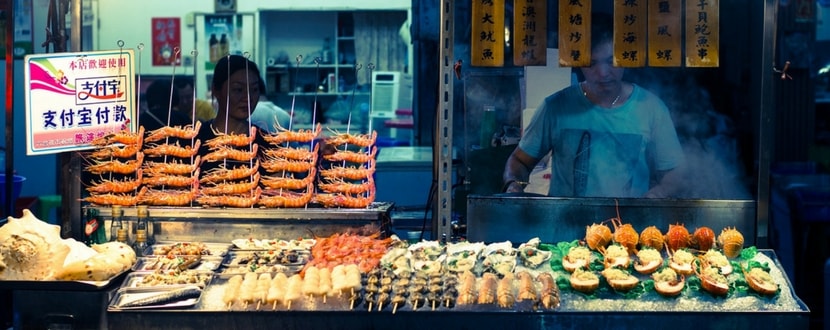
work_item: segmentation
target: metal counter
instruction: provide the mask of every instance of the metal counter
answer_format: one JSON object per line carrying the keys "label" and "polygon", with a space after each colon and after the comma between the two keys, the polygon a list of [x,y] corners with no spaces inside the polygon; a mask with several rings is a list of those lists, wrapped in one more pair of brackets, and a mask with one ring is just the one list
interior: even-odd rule
{"label": "metal counter", "polygon": [[[469,241],[494,242],[509,240],[515,243],[525,242],[534,237],[538,237],[544,242],[570,241],[584,238],[586,226],[617,217],[617,202],[620,216],[623,223],[630,223],[638,232],[649,226],[653,225],[665,233],[671,224],[684,224],[691,234],[698,226],[707,226],[714,230],[717,236],[723,228],[734,227],[743,234],[746,246],[756,245],[755,200],[695,200],[647,199],[571,198],[547,197],[502,197],[469,195],[467,205],[467,236]],[[613,228],[609,221],[608,226]]]}
{"label": "metal counter", "polygon": [[[793,293],[791,284],[785,276],[779,296],[775,298],[757,298],[757,305],[750,304],[732,308],[731,302],[744,301],[746,296],[727,298],[705,297],[699,300],[708,304],[700,311],[674,298],[658,298],[659,302],[654,302],[654,292],[647,293],[650,300],[626,299],[621,296],[600,298],[594,301],[594,306],[604,306],[598,311],[584,310],[586,298],[572,291],[561,291],[562,305],[558,310],[544,311],[501,309],[495,306],[480,308],[461,305],[453,308],[423,309],[400,309],[394,314],[388,307],[382,311],[367,311],[363,305],[344,310],[318,304],[319,310],[296,309],[288,310],[281,307],[275,311],[264,309],[260,310],[228,311],[214,303],[203,301],[190,309],[172,310],[111,310],[107,312],[108,326],[113,329],[146,329],[174,327],[178,329],[247,329],[251,328],[294,329],[440,329],[537,329],[560,328],[564,329],[603,328],[649,329],[669,327],[676,329],[699,329],[703,328],[734,329],[776,328],[805,329],[809,327],[809,308]],[[222,297],[224,287],[210,287],[204,296]],[[770,257],[780,272],[781,266],[772,250],[759,251]]]}

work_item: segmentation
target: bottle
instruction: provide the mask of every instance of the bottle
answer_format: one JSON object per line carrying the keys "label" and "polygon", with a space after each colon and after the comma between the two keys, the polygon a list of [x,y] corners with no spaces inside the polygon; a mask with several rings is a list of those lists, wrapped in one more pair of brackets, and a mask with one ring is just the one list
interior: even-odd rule
{"label": "bottle", "polygon": [[219,42],[216,36],[216,34],[211,34],[211,36],[209,40],[209,59],[211,63],[216,63],[220,57],[219,52],[219,46],[218,44]]}
{"label": "bottle", "polygon": [[99,215],[99,210],[96,208],[84,208],[85,228],[85,244],[90,246],[107,242],[105,226],[103,220]]}
{"label": "bottle", "polygon": [[332,52],[330,42],[330,38],[325,38],[322,53],[322,59],[321,59],[323,64],[331,64],[332,62]]}
{"label": "bottle", "polygon": [[137,207],[136,229],[135,240],[133,244],[133,249],[137,256],[143,256],[149,245],[148,242],[148,229],[149,225],[148,220],[148,209],[146,205],[141,205]]}
{"label": "bottle", "polygon": [[128,239],[127,228],[123,220],[123,211],[120,205],[112,205],[112,213],[111,228],[110,232],[111,236],[111,241],[116,241],[124,243],[127,243]]}
{"label": "bottle", "polygon": [[497,127],[496,120],[496,116],[495,107],[487,105],[484,105],[483,118],[481,123],[480,136],[479,147],[483,149],[491,147],[491,143],[492,139]]}
{"label": "bottle", "polygon": [[217,61],[223,57],[228,55],[229,53],[230,55],[229,49],[230,51],[229,42],[226,34],[223,33],[220,39],[218,44],[219,48],[218,56],[217,57]]}

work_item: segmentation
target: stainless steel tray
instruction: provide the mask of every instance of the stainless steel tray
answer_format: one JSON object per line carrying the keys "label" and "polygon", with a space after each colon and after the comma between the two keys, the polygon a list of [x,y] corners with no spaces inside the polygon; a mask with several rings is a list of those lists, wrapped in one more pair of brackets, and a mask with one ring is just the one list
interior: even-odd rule
{"label": "stainless steel tray", "polygon": [[180,251],[179,247],[185,245],[201,245],[200,253],[204,256],[217,256],[222,257],[227,253],[232,244],[226,243],[198,242],[159,242],[152,245],[146,249],[144,254],[145,256],[160,255],[193,255],[193,252],[184,252]]}
{"label": "stainless steel tray", "polygon": [[[147,256],[138,258],[132,269],[134,271],[145,271],[168,270],[175,270],[179,262],[174,262],[170,259],[180,259],[197,256]],[[218,256],[200,256],[199,260],[186,268],[188,269],[210,271],[215,271],[220,267],[224,257]]]}
{"label": "stainless steel tray", "polygon": [[108,309],[113,310],[157,309],[176,309],[193,307],[200,301],[202,294],[197,297],[171,301],[166,303],[129,307],[119,307],[123,304],[135,300],[171,292],[175,290],[190,287],[186,285],[173,285],[175,286],[157,287],[119,288],[115,293],[109,304]]}
{"label": "stainless steel tray", "polygon": [[122,284],[121,288],[160,288],[185,285],[196,285],[202,288],[208,287],[214,276],[214,271],[188,270],[178,272],[172,271],[134,272],[127,275]]}
{"label": "stainless steel tray", "polygon": [[[230,276],[252,272],[257,273],[284,273],[288,275],[292,275],[298,273],[304,266],[310,257],[310,253],[305,251],[258,250],[258,251],[247,250],[245,251],[230,251],[223,260],[220,275],[224,278],[229,278]],[[286,254],[291,254],[296,256],[296,260],[282,260],[278,257],[269,258],[268,256],[281,253]],[[259,256],[267,256],[258,261]]]}
{"label": "stainless steel tray", "polygon": [[232,250],[244,251],[253,250],[289,250],[310,251],[311,247],[316,243],[316,239],[294,239],[290,240],[276,239],[260,239],[248,238],[246,239],[236,239],[232,240]]}

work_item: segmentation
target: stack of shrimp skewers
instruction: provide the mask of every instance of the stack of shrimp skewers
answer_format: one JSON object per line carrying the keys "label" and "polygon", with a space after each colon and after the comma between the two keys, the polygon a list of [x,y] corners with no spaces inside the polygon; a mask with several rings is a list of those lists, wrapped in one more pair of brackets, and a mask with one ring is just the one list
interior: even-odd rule
{"label": "stack of shrimp skewers", "polygon": [[326,207],[367,208],[375,199],[375,186],[373,178],[375,168],[377,149],[375,143],[377,136],[377,132],[373,130],[371,134],[341,134],[337,133],[325,140],[327,144],[334,147],[334,152],[323,156],[323,158],[331,163],[330,167],[320,170],[321,177],[318,188],[324,192],[316,194],[315,201]]}
{"label": "stack of shrimp skewers", "polygon": [[304,207],[311,201],[314,190],[314,182],[316,175],[316,168],[319,145],[314,143],[315,138],[319,135],[322,129],[319,123],[314,129],[293,131],[281,128],[275,133],[262,136],[269,143],[263,153],[262,167],[268,174],[262,177],[260,182],[263,192],[258,204],[267,208],[297,208]]}
{"label": "stack of shrimp skewers", "polygon": [[100,205],[115,205],[130,206],[137,205],[147,191],[146,187],[141,187],[143,173],[141,168],[144,160],[144,155],[141,151],[143,140],[144,128],[140,127],[138,132],[131,132],[126,129],[94,139],[90,144],[99,147],[88,154],[90,161],[85,166],[84,170],[90,173],[100,175],[100,180],[91,180],[85,189],[91,194],[84,198],[84,201]]}
{"label": "stack of shrimp skewers", "polygon": [[143,170],[145,175],[142,182],[149,189],[143,198],[141,202],[148,205],[163,206],[186,206],[192,203],[198,192],[198,181],[200,157],[196,155],[202,142],[196,138],[202,123],[197,121],[195,124],[183,126],[165,126],[149,132],[145,138],[144,154],[150,158],[144,165]]}
{"label": "stack of shrimp skewers", "polygon": [[258,170],[261,165],[257,157],[259,145],[254,143],[257,132],[256,126],[251,126],[248,134],[225,134],[214,129],[215,137],[205,142],[205,146],[210,150],[200,161],[205,162],[221,162],[219,166],[203,173],[199,180],[200,188],[196,202],[204,206],[216,206],[246,208],[255,205],[259,200],[261,193],[259,186],[260,175]]}

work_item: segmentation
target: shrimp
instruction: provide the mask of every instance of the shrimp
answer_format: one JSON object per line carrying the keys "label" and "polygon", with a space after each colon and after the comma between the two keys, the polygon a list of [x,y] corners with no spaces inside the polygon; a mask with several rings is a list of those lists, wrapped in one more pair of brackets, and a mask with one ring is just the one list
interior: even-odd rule
{"label": "shrimp", "polygon": [[192,203],[198,194],[198,184],[197,182],[192,185],[190,190],[158,190],[150,189],[142,200],[142,203],[149,205],[160,206],[184,206]]}
{"label": "shrimp", "polygon": [[160,162],[145,162],[145,170],[148,175],[160,175],[164,174],[181,175],[189,175],[195,171],[201,161],[201,156],[196,156],[196,157],[191,164],[176,161],[164,163]]}
{"label": "shrimp", "polygon": [[155,142],[166,138],[171,137],[189,140],[197,136],[201,128],[201,121],[196,121],[195,125],[187,125],[183,127],[179,126],[165,126],[149,132],[147,137],[143,138],[145,142]]}
{"label": "shrimp", "polygon": [[84,201],[100,205],[115,205],[128,206],[137,205],[149,188],[143,187],[135,195],[125,194],[117,194],[113,193],[103,194],[98,194],[92,195],[82,199]]}
{"label": "shrimp", "polygon": [[140,125],[138,132],[136,133],[129,132],[128,130],[123,130],[113,133],[102,136],[97,138],[90,142],[91,145],[100,146],[104,146],[109,145],[115,143],[120,143],[126,145],[134,145],[141,146],[143,142],[144,131],[144,127]]}
{"label": "shrimp", "polygon": [[313,196],[313,184],[309,183],[306,188],[306,191],[302,193],[286,191],[283,191],[276,195],[266,195],[261,197],[257,204],[269,208],[275,208],[279,207],[284,208],[298,208],[306,206],[311,200]]}
{"label": "shrimp", "polygon": [[300,160],[304,161],[315,162],[317,153],[319,148],[319,144],[316,144],[312,150],[302,148],[282,147],[271,148],[264,150],[264,154],[269,157],[286,159],[293,160]]}
{"label": "shrimp", "polygon": [[246,195],[240,196],[218,195],[202,195],[196,198],[196,202],[204,206],[224,206],[244,208],[251,207],[259,201],[262,191],[261,187],[257,187],[250,196]]}
{"label": "shrimp", "polygon": [[225,146],[219,147],[212,152],[208,154],[203,157],[203,162],[213,162],[226,160],[228,159],[240,161],[249,161],[255,158],[257,154],[258,148],[258,144],[253,144],[249,153],[245,151]]}
{"label": "shrimp", "polygon": [[280,172],[308,172],[312,168],[314,168],[315,163],[310,162],[273,157],[266,157],[261,166],[267,171],[271,173]]}
{"label": "shrimp", "polygon": [[143,152],[138,152],[136,155],[136,159],[125,161],[114,160],[105,162],[97,162],[94,164],[87,167],[86,170],[91,173],[96,174],[109,173],[126,174],[124,175],[135,173],[136,170],[141,167],[144,157]]}
{"label": "shrimp", "polygon": [[356,163],[365,163],[371,160],[375,159],[377,151],[377,147],[373,147],[369,153],[350,151],[338,151],[332,154],[324,155],[324,159],[331,161],[342,161]]}
{"label": "shrimp", "polygon": [[344,194],[317,194],[314,200],[326,207],[362,208],[368,207],[375,199],[375,187],[372,187],[369,191],[367,196],[355,196]]}
{"label": "shrimp", "polygon": [[354,180],[362,180],[372,176],[375,170],[375,161],[369,161],[368,164],[368,168],[360,167],[351,167],[335,166],[329,169],[320,170],[320,174],[324,177],[329,178],[338,178]]}
{"label": "shrimp", "polygon": [[93,182],[91,186],[85,189],[91,193],[125,193],[135,191],[142,184],[142,169],[140,168],[136,170],[136,180],[103,180],[99,182]]}
{"label": "shrimp", "polygon": [[125,145],[121,147],[113,145],[98,149],[90,153],[90,157],[98,159],[119,158],[130,158],[136,155],[140,148],[138,145]]}
{"label": "shrimp", "polygon": [[222,183],[209,187],[203,187],[200,192],[204,195],[236,195],[246,193],[254,190],[258,185],[260,177],[260,173],[254,173],[250,181],[241,182],[239,183]]}
{"label": "shrimp", "polygon": [[301,143],[313,141],[322,131],[322,127],[320,123],[318,123],[313,130],[302,130],[292,131],[279,127],[278,126],[279,132],[272,134],[266,134],[262,136],[266,141],[274,145],[281,144],[287,142],[296,142]]}
{"label": "shrimp", "polygon": [[309,172],[305,178],[300,179],[289,177],[264,176],[260,179],[260,183],[264,186],[268,188],[275,189],[284,189],[293,190],[302,189],[313,182],[316,177],[316,168],[312,167]]}
{"label": "shrimp", "polygon": [[359,183],[350,183],[346,182],[342,179],[331,179],[331,182],[325,183],[319,183],[318,186],[321,190],[331,193],[358,194],[364,193],[370,190],[374,186],[374,182],[372,176],[369,176],[365,182]]}
{"label": "shrimp", "polygon": [[193,185],[197,180],[199,172],[198,168],[192,176],[178,175],[160,175],[150,176],[143,179],[143,184],[150,186],[156,186],[179,187],[187,187]]}
{"label": "shrimp", "polygon": [[257,130],[255,126],[251,126],[249,135],[241,134],[228,134],[222,133],[213,128],[212,127],[213,132],[216,136],[204,144],[212,150],[223,147],[232,146],[241,147],[251,145],[255,139]]}
{"label": "shrimp", "polygon": [[196,140],[195,144],[191,147],[192,146],[187,146],[181,147],[178,143],[174,144],[170,144],[152,145],[144,149],[144,154],[151,156],[171,156],[181,158],[188,158],[194,156],[198,151],[201,144],[201,140]]}
{"label": "shrimp", "polygon": [[200,180],[201,183],[216,183],[224,181],[229,181],[236,180],[251,176],[258,171],[260,164],[259,159],[255,159],[253,166],[241,165],[228,170],[224,164],[220,165],[220,167],[209,170]]}
{"label": "shrimp", "polygon": [[361,147],[368,147],[374,145],[376,141],[377,135],[377,131],[373,131],[371,134],[357,134],[339,133],[332,131],[336,134],[326,139],[326,143],[333,145],[340,145],[347,144],[356,146]]}

